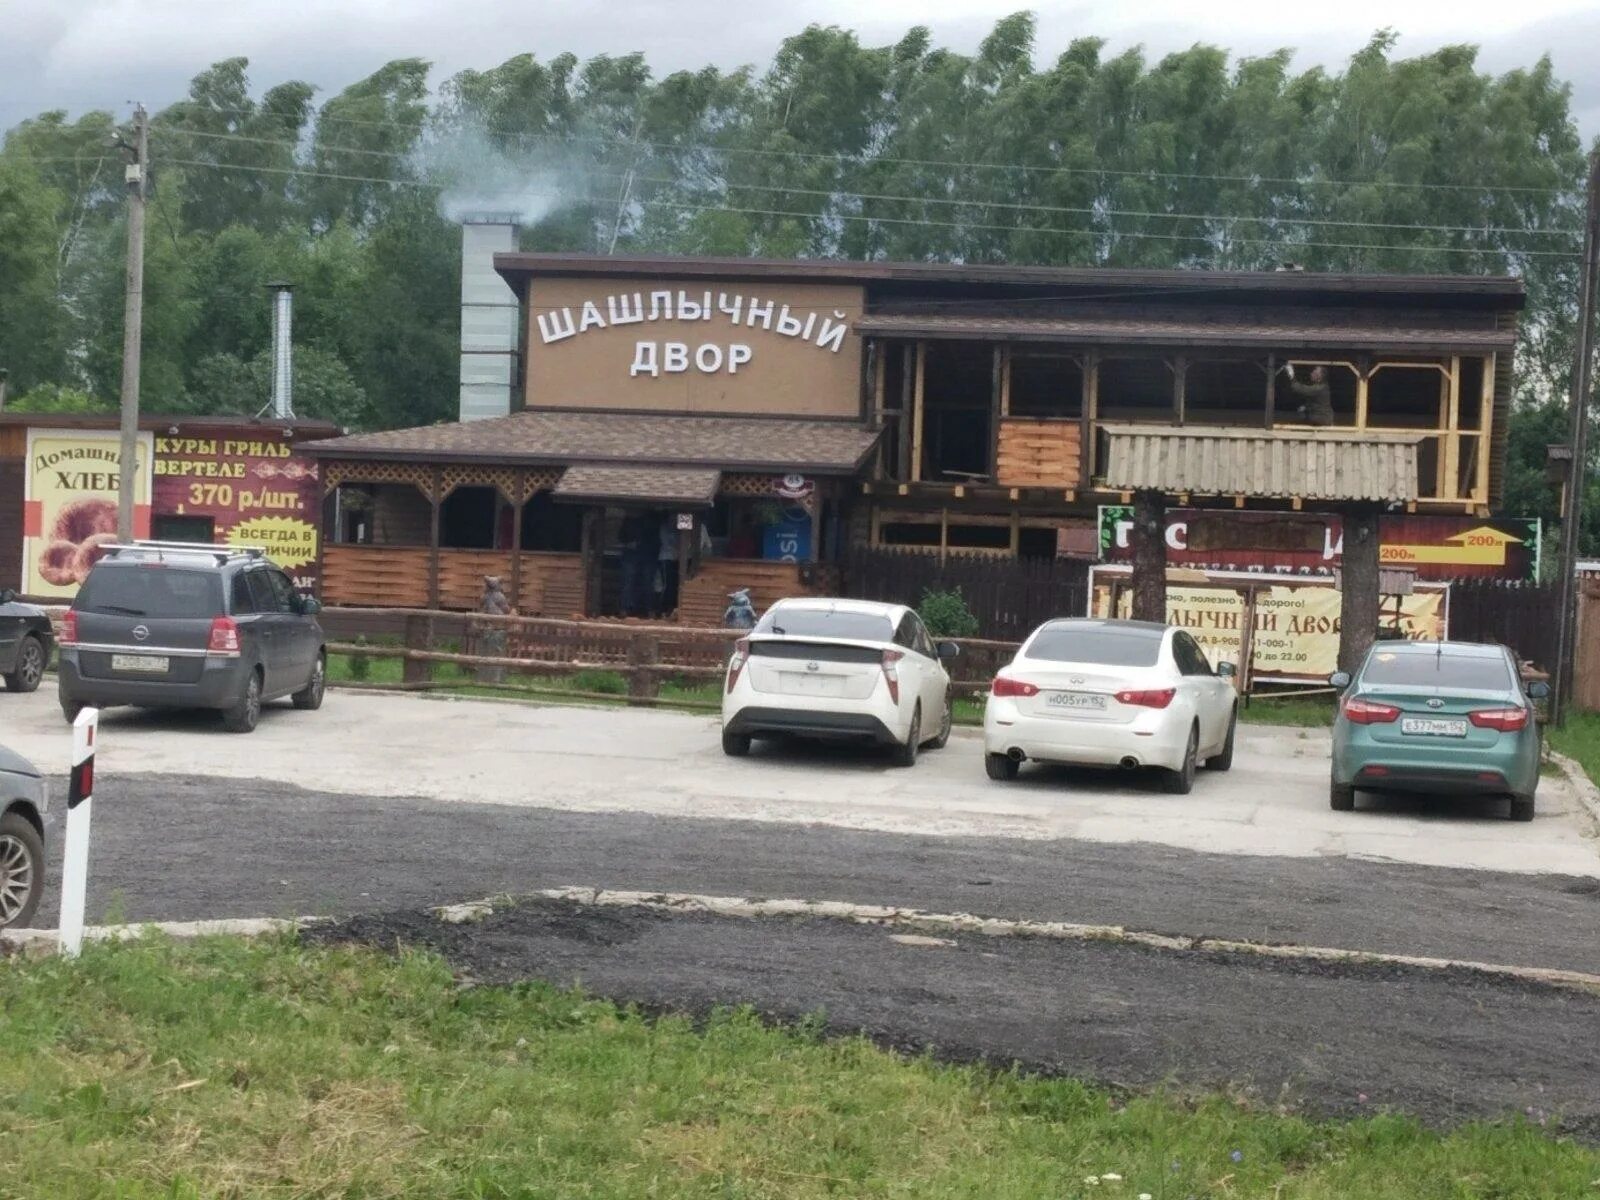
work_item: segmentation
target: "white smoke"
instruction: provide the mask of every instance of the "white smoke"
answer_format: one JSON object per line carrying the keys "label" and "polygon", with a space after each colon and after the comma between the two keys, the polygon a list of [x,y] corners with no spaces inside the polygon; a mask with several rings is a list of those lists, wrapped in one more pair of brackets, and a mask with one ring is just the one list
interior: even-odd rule
{"label": "white smoke", "polygon": [[491,138],[479,126],[457,126],[438,131],[418,152],[419,166],[427,178],[443,185],[437,206],[440,215],[456,224],[473,217],[495,216],[514,220],[525,227],[536,223],[567,204],[599,198],[601,190],[592,164],[582,162],[569,145],[556,141],[508,142]]}

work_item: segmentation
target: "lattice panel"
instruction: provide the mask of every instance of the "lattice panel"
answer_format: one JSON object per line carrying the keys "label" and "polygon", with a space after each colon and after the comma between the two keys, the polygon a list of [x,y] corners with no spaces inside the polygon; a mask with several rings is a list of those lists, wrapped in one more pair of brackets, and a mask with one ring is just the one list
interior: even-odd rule
{"label": "lattice panel", "polygon": [[513,503],[517,494],[515,468],[473,465],[447,465],[441,469],[441,502],[461,486],[488,486],[496,488],[505,499]]}
{"label": "lattice panel", "polygon": [[782,476],[771,475],[727,473],[723,475],[719,488],[719,494],[727,496],[768,497],[775,495],[776,484]]}
{"label": "lattice panel", "polygon": [[418,488],[425,497],[432,499],[432,468],[425,464],[386,462],[344,461],[335,460],[325,463],[323,474],[323,484],[325,494],[346,483],[389,484],[409,484]]}
{"label": "lattice panel", "polygon": [[559,480],[564,468],[552,467],[532,469],[525,472],[521,502],[526,503],[536,492],[553,488]]}

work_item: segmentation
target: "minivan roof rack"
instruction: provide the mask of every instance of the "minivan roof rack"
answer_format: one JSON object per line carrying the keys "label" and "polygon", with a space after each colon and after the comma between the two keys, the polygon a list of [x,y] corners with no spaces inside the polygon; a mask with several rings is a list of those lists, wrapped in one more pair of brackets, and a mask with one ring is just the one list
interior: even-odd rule
{"label": "minivan roof rack", "polygon": [[137,539],[133,542],[112,544],[101,547],[107,557],[113,557],[124,551],[153,552],[161,559],[168,553],[212,556],[221,564],[236,558],[263,559],[266,551],[259,546],[241,546]]}

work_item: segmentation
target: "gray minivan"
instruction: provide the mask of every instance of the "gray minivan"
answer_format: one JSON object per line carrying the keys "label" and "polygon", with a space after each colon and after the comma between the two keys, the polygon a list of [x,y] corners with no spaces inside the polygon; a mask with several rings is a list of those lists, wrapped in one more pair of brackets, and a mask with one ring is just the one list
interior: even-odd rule
{"label": "gray minivan", "polygon": [[112,548],[94,565],[64,618],[59,644],[59,699],[70,722],[83,707],[133,706],[219,709],[226,728],[239,733],[255,729],[263,702],[289,695],[297,709],[317,709],[325,689],[326,655],[324,633],[315,617],[320,603],[297,593],[287,575],[258,551],[183,543],[137,542]]}

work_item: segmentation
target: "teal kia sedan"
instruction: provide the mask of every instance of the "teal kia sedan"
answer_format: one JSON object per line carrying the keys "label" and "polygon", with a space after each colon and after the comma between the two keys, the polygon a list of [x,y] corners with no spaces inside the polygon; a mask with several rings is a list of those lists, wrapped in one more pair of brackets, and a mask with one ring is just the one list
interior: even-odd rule
{"label": "teal kia sedan", "polygon": [[1548,685],[1537,681],[1524,690],[1513,656],[1502,646],[1463,643],[1377,642],[1354,678],[1338,672],[1329,681],[1343,692],[1334,726],[1330,806],[1337,811],[1352,811],[1356,791],[1419,793],[1447,796],[1509,795],[1513,820],[1532,820],[1540,766],[1540,733],[1531,701],[1548,695]]}

